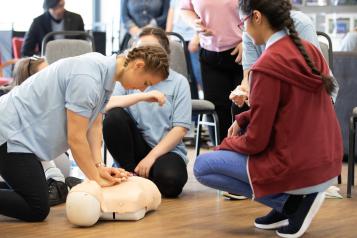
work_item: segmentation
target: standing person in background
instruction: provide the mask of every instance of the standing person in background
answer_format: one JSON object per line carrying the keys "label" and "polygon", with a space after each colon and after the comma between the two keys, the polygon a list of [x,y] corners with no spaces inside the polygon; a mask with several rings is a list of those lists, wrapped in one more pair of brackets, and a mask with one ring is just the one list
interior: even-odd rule
{"label": "standing person in background", "polygon": [[127,32],[122,41],[120,45],[120,49],[121,51],[127,48],[129,40],[136,37],[140,32],[142,28],[146,26],[157,27],[164,29],[166,28],[166,24],[168,11],[170,4],[170,0],[121,0],[121,15],[122,21]]}
{"label": "standing person in background", "polygon": [[242,35],[237,26],[239,22],[239,17],[237,13],[238,0],[207,1],[205,0],[182,0],[181,7],[181,13],[183,17],[191,26],[195,28],[199,35],[201,49],[200,52],[200,57],[204,97],[215,105],[215,109],[218,115],[219,120],[220,140],[223,140],[232,122],[231,115],[231,103],[228,97],[230,93],[241,81],[243,77],[243,71],[242,66],[237,63],[241,63],[242,45]]}
{"label": "standing person in background", "polygon": [[198,92],[202,91],[202,80],[200,64],[199,59],[199,52],[200,48],[199,43],[199,37],[195,29],[183,21],[180,13],[181,9],[180,7],[181,0],[171,0],[170,6],[167,19],[166,30],[168,32],[174,32],[180,34],[184,39],[190,53],[190,58],[194,76],[193,80],[197,87],[191,87],[195,89],[197,88],[197,92],[191,92],[192,98],[197,99],[198,97]]}
{"label": "standing person in background", "polygon": [[[49,33],[55,31],[84,31],[84,25],[83,20],[81,16],[75,13],[65,10],[65,0],[44,0],[43,7],[45,11],[43,14],[34,19],[32,23],[28,32],[26,33],[24,43],[21,52],[22,56],[28,56],[39,55],[41,51],[42,43],[43,38]],[[57,39],[61,38],[61,35],[54,38]]]}
{"label": "standing person in background", "polygon": [[344,38],[341,43],[340,47],[340,51],[355,52],[357,52],[357,29],[356,27],[353,31],[348,33]]}

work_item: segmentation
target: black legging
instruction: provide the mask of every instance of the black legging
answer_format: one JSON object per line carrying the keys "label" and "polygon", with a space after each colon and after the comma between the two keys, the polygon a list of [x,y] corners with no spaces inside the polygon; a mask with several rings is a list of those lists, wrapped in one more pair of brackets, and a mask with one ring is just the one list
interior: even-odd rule
{"label": "black legging", "polygon": [[0,174],[6,182],[7,189],[4,182],[1,184],[0,195],[0,214],[10,217],[26,221],[33,222],[43,221],[48,215],[50,208],[48,198],[48,187],[42,165],[39,160],[34,154],[22,153],[7,153],[7,145],[6,143],[0,146]]}
{"label": "black legging", "polygon": [[[128,171],[133,172],[137,165],[152,149],[143,138],[143,137],[136,125],[135,121],[131,117],[123,108],[114,108],[106,114],[103,124],[103,134],[104,140],[109,151],[113,157],[120,165],[120,166]],[[156,160],[151,169],[149,175],[149,179],[155,183],[164,197],[176,197],[181,193],[183,188],[186,183],[188,178],[186,165],[183,159],[176,153],[169,152],[161,156]]]}
{"label": "black legging", "polygon": [[236,56],[232,56],[231,53],[233,49],[222,52],[215,52],[202,49],[200,51],[200,58],[204,95],[206,100],[211,101],[214,105],[219,119],[220,139],[221,142],[226,136],[228,130],[232,123],[231,108],[231,102],[229,99],[230,92],[236,88],[241,83],[243,76],[243,70],[241,65],[235,63]]}

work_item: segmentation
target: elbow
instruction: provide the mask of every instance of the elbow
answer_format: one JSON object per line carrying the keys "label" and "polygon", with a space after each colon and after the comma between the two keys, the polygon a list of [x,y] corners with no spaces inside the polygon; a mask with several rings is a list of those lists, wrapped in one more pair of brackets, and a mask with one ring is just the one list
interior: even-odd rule
{"label": "elbow", "polygon": [[181,128],[181,130],[182,138],[186,136],[189,131],[187,128]]}
{"label": "elbow", "polygon": [[190,130],[184,127],[179,126],[177,127],[176,128],[177,135],[178,133],[181,137],[182,139],[188,132]]}

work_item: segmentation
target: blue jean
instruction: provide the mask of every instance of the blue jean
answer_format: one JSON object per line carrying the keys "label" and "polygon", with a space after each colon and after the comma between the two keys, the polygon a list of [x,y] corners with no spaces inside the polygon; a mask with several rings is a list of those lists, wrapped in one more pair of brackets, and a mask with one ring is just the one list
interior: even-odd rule
{"label": "blue jean", "polygon": [[202,89],[202,81],[201,68],[199,60],[199,51],[195,51],[197,52],[190,52],[190,56],[192,67],[193,72],[196,82],[196,84],[200,86]]}
{"label": "blue jean", "polygon": [[[252,198],[253,194],[249,181],[247,170],[247,156],[239,153],[228,151],[216,151],[204,154],[203,154],[196,158],[196,161],[194,167],[194,174],[197,180],[204,185],[216,189],[236,194],[243,195],[249,198]],[[280,193],[282,194],[269,195],[255,200],[280,212],[282,212],[284,206],[289,196],[288,194]]]}

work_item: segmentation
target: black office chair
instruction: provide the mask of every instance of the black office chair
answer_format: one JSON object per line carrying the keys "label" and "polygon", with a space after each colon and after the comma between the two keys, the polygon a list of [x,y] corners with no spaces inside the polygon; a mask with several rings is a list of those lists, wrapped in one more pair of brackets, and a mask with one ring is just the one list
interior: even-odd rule
{"label": "black office chair", "polygon": [[344,147],[344,153],[348,155],[348,165],[347,188],[347,197],[351,198],[351,190],[354,183],[354,169],[356,156],[355,151],[355,142],[357,110],[356,108],[357,104],[357,82],[356,78],[357,72],[357,52],[334,52],[334,76],[338,79],[340,90],[335,104],[336,112],[341,127]]}
{"label": "black office chair", "polygon": [[[351,199],[351,194],[352,186],[356,185],[355,184],[354,182],[355,174],[355,142],[356,132],[357,112],[357,107],[355,107],[352,111],[352,116],[350,117],[349,132],[349,146],[348,165],[348,170],[347,189],[347,197]],[[356,53],[356,59],[354,60],[357,60],[357,55]]]}

